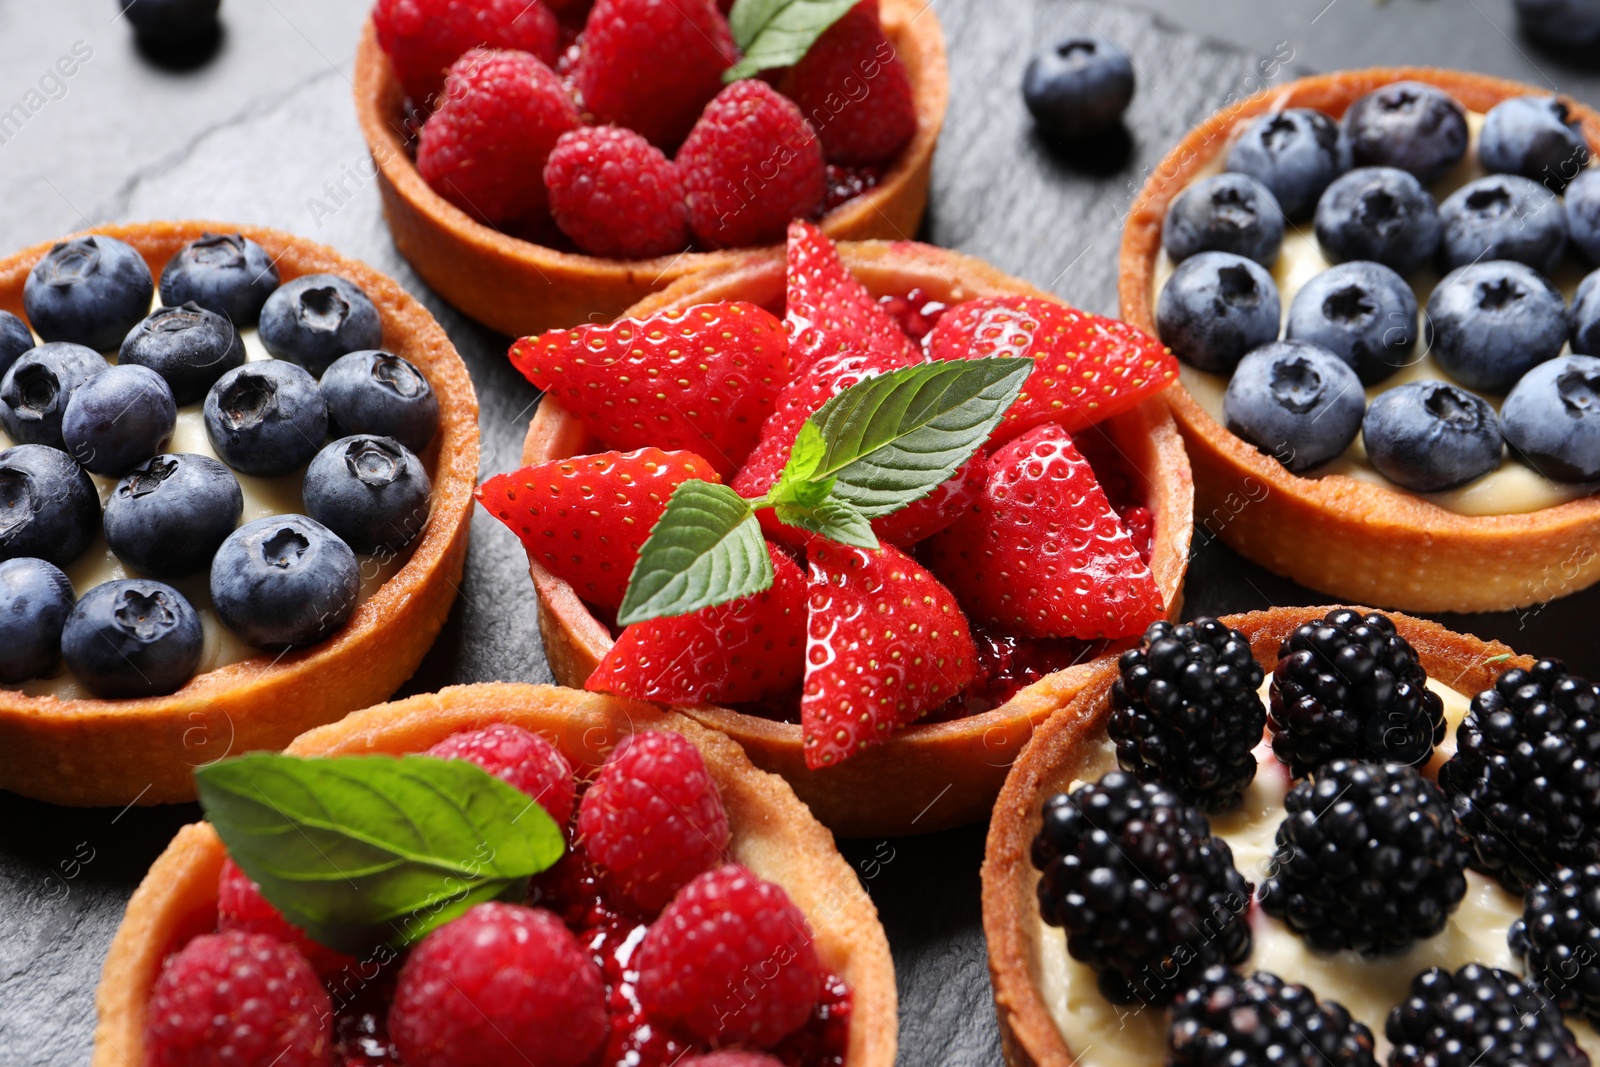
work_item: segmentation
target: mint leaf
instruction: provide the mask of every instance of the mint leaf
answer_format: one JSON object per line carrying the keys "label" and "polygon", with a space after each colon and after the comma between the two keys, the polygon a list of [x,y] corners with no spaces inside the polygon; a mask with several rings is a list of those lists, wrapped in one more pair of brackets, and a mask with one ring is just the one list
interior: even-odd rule
{"label": "mint leaf", "polygon": [[858,0],[737,0],[729,14],[730,29],[742,55],[740,62],[723,73],[723,82],[729,83],[771,68],[789,66],[800,60],[819,37],[853,7]]}
{"label": "mint leaf", "polygon": [[807,505],[779,503],[774,508],[775,517],[785,524],[798,527],[843,544],[866,549],[878,549],[879,543],[868,519],[853,504],[836,496],[826,496],[815,504]]}
{"label": "mint leaf", "polygon": [[826,446],[820,430],[814,422],[809,419],[801,426],[787,462],[774,489],[774,495],[779,494],[785,485],[797,483],[811,479],[826,451]]}
{"label": "mint leaf", "polygon": [[565,850],[562,832],[534,800],[471,762],[418,755],[309,757],[256,753],[197,767],[195,777],[202,807],[236,863],[259,885],[264,897],[319,942],[342,951],[359,952],[377,942],[408,945],[476,903],[501,897],[522,899],[530,876],[552,866]]}
{"label": "mint leaf", "polygon": [[618,623],[627,625],[659,617],[683,615],[770,588],[775,574],[751,504],[726,485],[693,480],[678,484],[667,507],[643,545],[618,614]]}

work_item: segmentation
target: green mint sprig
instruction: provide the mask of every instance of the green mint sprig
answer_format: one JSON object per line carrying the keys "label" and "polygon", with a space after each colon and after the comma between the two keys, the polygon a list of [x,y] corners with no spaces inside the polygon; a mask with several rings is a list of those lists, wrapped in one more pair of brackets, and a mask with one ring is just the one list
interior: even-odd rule
{"label": "green mint sprig", "polygon": [[723,82],[728,83],[750,77],[764,70],[792,65],[800,60],[820,36],[855,5],[856,0],[736,0],[729,14],[729,27],[743,58],[723,74]]}
{"label": "green mint sprig", "polygon": [[1008,357],[929,362],[871,377],[837,393],[803,424],[777,483],[760,498],[743,498],[730,486],[690,480],[679,485],[641,549],[617,618],[622,625],[689,613],[769,589],[775,578],[756,513],[770,507],[778,521],[850,546],[877,549],[870,521],[906,507],[942,484],[978,450],[1017,397],[1035,365],[1033,359]]}

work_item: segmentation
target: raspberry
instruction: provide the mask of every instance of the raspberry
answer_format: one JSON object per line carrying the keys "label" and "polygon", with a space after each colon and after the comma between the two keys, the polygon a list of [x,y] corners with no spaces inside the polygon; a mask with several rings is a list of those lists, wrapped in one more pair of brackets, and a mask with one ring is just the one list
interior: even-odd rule
{"label": "raspberry", "polygon": [[628,127],[666,151],[677,147],[695,123],[703,108],[721,89],[721,74],[734,62],[737,52],[726,21],[709,0],[597,0],[590,12],[582,36],[582,52],[573,76],[585,109],[600,123]]}
{"label": "raspberry", "polygon": [[692,1056],[679,1061],[676,1067],[783,1067],[783,1062],[775,1057],[765,1053],[742,1050],[722,1050],[705,1054]]}
{"label": "raspberry", "polygon": [[700,875],[679,893],[645,935],[639,950],[639,998],[648,1014],[677,1022],[702,1040],[769,1048],[806,1023],[821,993],[823,976],[806,919],[780,886],[761,880],[735,864]]}
{"label": "raspberry", "polygon": [[615,127],[584,127],[561,135],[544,168],[544,179],[556,224],[587,254],[619,258],[645,258],[678,252],[688,244],[687,208],[678,171],[663,153],[637,132]]}
{"label": "raspberry", "polygon": [[578,823],[578,833],[591,860],[607,872],[611,885],[650,914],[659,910],[691,879],[720,862],[730,834],[719,792],[694,744],[677,734],[645,730],[618,747],[582,798]]}
{"label": "raspberry", "polygon": [[552,65],[556,59],[560,32],[555,16],[542,3],[523,0],[476,0],[467,4],[453,0],[378,0],[372,14],[379,44],[388,55],[405,92],[417,105],[428,103],[444,82],[446,68],[468,51],[478,46],[522,50]]}
{"label": "raspberry", "polygon": [[839,165],[868,165],[889,162],[901,152],[917,131],[917,116],[912,84],[905,66],[882,31],[877,0],[862,0],[823,33],[780,83],[781,92],[793,99],[820,136],[826,160]]}
{"label": "raspberry", "polygon": [[299,1067],[327,1063],[330,1044],[330,1000],[309,963],[296,949],[265,934],[234,931],[197,936],[165,963],[151,994],[145,1030],[149,1067]]}
{"label": "raspberry", "polygon": [[474,50],[452,64],[446,83],[446,100],[422,128],[417,153],[417,170],[435,192],[468,213],[493,225],[538,220],[546,211],[546,191],[539,176],[559,135],[579,125],[578,113],[557,75],[546,64],[525,52]]}
{"label": "raspberry", "polygon": [[483,729],[453,734],[427,750],[427,754],[441,758],[469,760],[535,799],[559,827],[564,829],[570,820],[575,804],[575,785],[572,766],[557,749],[542,737],[510,724],[495,724]]}
{"label": "raspberry", "polygon": [[700,245],[711,248],[764,244],[782,240],[791,218],[809,218],[818,211],[826,194],[825,170],[819,141],[797,106],[760,80],[735,81],[708,105],[676,156],[687,199],[691,229]]}
{"label": "raspberry", "polygon": [[605,986],[599,969],[568,928],[550,911],[491,901],[478,905],[432,932],[413,950],[401,969],[388,1019],[389,1033],[407,1067],[505,1067],[509,1064],[531,1064],[535,1067],[575,1067],[588,1062],[606,1040]]}
{"label": "raspberry", "polygon": [[218,895],[218,932],[235,931],[267,935],[300,951],[318,974],[325,975],[336,971],[352,962],[352,958],[313,941],[306,932],[293,925],[268,901],[261,895],[259,888],[232,859],[228,858],[224,862],[219,878]]}

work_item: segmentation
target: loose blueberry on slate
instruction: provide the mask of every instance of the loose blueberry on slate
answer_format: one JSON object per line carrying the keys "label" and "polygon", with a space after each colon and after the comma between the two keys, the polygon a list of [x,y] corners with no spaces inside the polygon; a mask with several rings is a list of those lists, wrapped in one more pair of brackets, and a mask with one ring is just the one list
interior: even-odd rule
{"label": "loose blueberry on slate", "polygon": [[1390,268],[1371,261],[1352,261],[1332,268],[1313,277],[1294,297],[1287,317],[1286,338],[1311,342],[1330,350],[1353,367],[1364,386],[1378,383],[1411,362],[1418,333],[1418,303],[1415,293],[1402,277]]}
{"label": "loose blueberry on slate", "polygon": [[1600,41],[1600,0],[1514,0],[1514,7],[1525,30],[1531,35],[1547,43],[1563,46],[1580,45]]}
{"label": "loose blueberry on slate", "polygon": [[147,578],[108,581],[87,591],[68,617],[61,637],[62,657],[78,681],[99,698],[124,698],[163,695],[181,688],[195,673],[203,651],[203,632],[199,617],[187,599],[173,587]]}
{"label": "loose blueberry on slate", "polygon": [[1407,383],[1384,391],[1369,406],[1362,425],[1363,441],[1372,466],[1393,483],[1417,492],[1435,492],[1463,485],[1498,468],[1503,447],[1499,422],[1493,407],[1480,397],[1442,381],[1427,380]]}
{"label": "loose blueberry on slate", "polygon": [[1295,108],[1261,117],[1254,121],[1231,147],[1226,160],[1226,170],[1251,176],[1271,191],[1288,219],[1298,220],[1309,216],[1327,186],[1349,167],[1348,152],[1340,125],[1326,113],[1313,109]]}
{"label": "loose blueberry on slate", "polygon": [[147,265],[131,244],[103,235],[90,235],[59,243],[35,265],[24,285],[24,308],[34,329],[43,340],[73,342],[98,351],[115,350],[130,328],[148,313],[155,286]]}
{"label": "loose blueberry on slate", "polygon": [[279,650],[305,647],[320,642],[344,625],[355,608],[359,589],[358,565],[352,549],[323,525],[303,515],[280,515],[249,522],[230,535],[217,551],[210,572],[210,592],[218,615],[229,630],[256,647]]}
{"label": "loose blueberry on slate", "polygon": [[93,349],[67,342],[47,342],[20,356],[0,379],[0,425],[14,442],[63,447],[62,419],[72,393],[91,378],[109,368],[109,364]]}
{"label": "loose blueberry on slate", "polygon": [[1224,173],[1204,178],[1187,187],[1172,201],[1163,224],[1163,246],[1174,263],[1204,251],[1232,252],[1270,267],[1278,258],[1284,231],[1283,213],[1272,193],[1265,186],[1245,174]]}
{"label": "loose blueberry on slate", "polygon": [[1403,81],[1384,86],[1356,100],[1345,113],[1344,126],[1353,164],[1358,167],[1392,167],[1407,171],[1423,183],[1430,183],[1442,176],[1464,157],[1469,139],[1465,110],[1459,102],[1438,88],[1421,82]]}
{"label": "loose blueberry on slate", "polygon": [[204,309],[224,316],[237,328],[249,328],[258,322],[263,305],[279,285],[279,273],[270,256],[258,243],[238,234],[207,234],[176,252],[163,269],[160,280],[160,292],[163,305],[176,307],[192,302]]}
{"label": "loose blueberry on slate", "polygon": [[314,375],[320,375],[336,358],[350,352],[381,347],[382,325],[379,313],[367,294],[346,279],[329,273],[302,276],[281,286],[269,298],[261,311],[259,333],[264,346],[273,356],[302,365]]}
{"label": "loose blueberry on slate", "polygon": [[1533,367],[1558,355],[1567,339],[1568,321],[1563,296],[1549,280],[1524,264],[1508,261],[1492,261],[1467,265],[1449,273],[1432,292],[1427,305],[1427,338],[1435,360],[1450,377],[1470,388],[1503,393]]}
{"label": "loose blueberry on slate", "polygon": [[1507,396],[1500,413],[1506,439],[1514,454],[1543,475],[1554,480],[1576,482],[1600,480],[1600,358],[1580,355],[1558,357],[1529,371]]}
{"label": "loose blueberry on slate", "polygon": [[1571,345],[1573,353],[1600,357],[1600,270],[1585,277],[1576,291],[1570,311],[1571,325]]}
{"label": "loose blueberry on slate", "polygon": [[43,445],[25,444],[0,451],[0,559],[36,556],[62,567],[82,555],[100,529],[100,504],[98,494],[88,475],[64,451]]}
{"label": "loose blueberry on slate", "polygon": [[1207,252],[1194,255],[1179,265],[1163,287],[1157,301],[1157,326],[1161,340],[1186,362],[1198,369],[1215,373],[1228,373],[1245,353],[1278,338],[1281,307],[1276,286],[1269,272],[1251,259],[1231,253]]}
{"label": "loose blueberry on slate", "polygon": [[62,419],[62,434],[67,451],[90,473],[118,477],[136,465],[163,451],[169,444],[176,426],[177,409],[171,392],[162,377],[146,367],[118,365],[96,374],[72,393]]}
{"label": "loose blueberry on slate", "polygon": [[1366,398],[1355,372],[1334,353],[1305,341],[1282,341],[1263,346],[1246,355],[1235,371],[1224,396],[1224,418],[1229,431],[1278,459],[1291,472],[1310,470],[1343,454],[1360,430]]}
{"label": "loose blueberry on slate", "polygon": [[1440,270],[1447,271],[1466,264],[1490,260],[1516,260],[1550,276],[1558,267],[1565,252],[1569,231],[1560,200],[1537,182],[1515,175],[1499,174],[1474,180],[1447,197],[1438,210],[1444,230],[1438,254]]}
{"label": "loose blueberry on slate", "polygon": [[401,357],[374,349],[340,356],[321,376],[320,387],[328,408],[330,434],[337,438],[360,433],[391,437],[418,454],[425,448],[438,428],[439,404],[429,382],[419,369]]}
{"label": "loose blueberry on slate", "polygon": [[103,523],[108,546],[122,562],[139,571],[164,578],[180,577],[207,569],[218,547],[237,526],[243,507],[242,489],[234,475],[222,464],[209,457],[185,453],[160,454],[125,474],[106,500]]}
{"label": "loose blueberry on slate", "polygon": [[60,639],[64,624],[75,603],[75,595],[71,583],[58,567],[39,558],[14,558],[0,563],[0,682],[15,683],[50,674],[60,660]]}
{"label": "loose blueberry on slate", "polygon": [[1316,206],[1314,229],[1323,254],[1331,261],[1369,260],[1379,262],[1407,276],[1429,262],[1438,247],[1442,230],[1436,202],[1417,179],[1405,171],[1390,167],[1367,167],[1350,171],[1331,183]]}
{"label": "loose blueberry on slate", "polygon": [[220,458],[236,471],[257,476],[275,476],[293,471],[308,462],[320,449],[327,435],[327,408],[314,378],[302,366],[282,360],[251,361],[223,375],[211,389],[204,403],[204,419],[209,440]]}
{"label": "loose blueberry on slate", "polygon": [[148,367],[165,379],[179,406],[200,401],[219,377],[246,362],[246,350],[237,330],[226,316],[203,308],[192,301],[179,306],[165,307],[154,311],[131,330],[123,341],[119,354],[119,363]]}
{"label": "loose blueberry on slate", "polygon": [[355,550],[366,554],[398,550],[416,537],[427,523],[431,482],[419,459],[408,448],[391,438],[358,434],[330,443],[312,460],[305,475],[303,493],[308,514],[334,532]]}
{"label": "loose blueberry on slate", "polygon": [[1023,81],[1023,99],[1043,133],[1053,137],[1074,138],[1102,132],[1116,125],[1134,95],[1135,77],[1131,61],[1117,45],[1097,33],[1067,37],[1036,54],[1027,65]]}
{"label": "loose blueberry on slate", "polygon": [[122,0],[123,12],[139,36],[159,44],[181,44],[203,38],[216,31],[218,12],[221,0]]}
{"label": "loose blueberry on slate", "polygon": [[1571,241],[1592,263],[1600,264],[1600,169],[1588,168],[1567,186],[1564,202]]}
{"label": "loose blueberry on slate", "polygon": [[0,311],[0,375],[21,355],[35,346],[35,342],[31,332],[25,322],[17,316],[5,311]]}
{"label": "loose blueberry on slate", "polygon": [[1507,99],[1489,110],[1480,131],[1478,153],[1483,166],[1491,172],[1521,175],[1554,192],[1560,192],[1580,171],[1591,156],[1578,121],[1570,116],[1566,105],[1553,96],[1524,96]]}

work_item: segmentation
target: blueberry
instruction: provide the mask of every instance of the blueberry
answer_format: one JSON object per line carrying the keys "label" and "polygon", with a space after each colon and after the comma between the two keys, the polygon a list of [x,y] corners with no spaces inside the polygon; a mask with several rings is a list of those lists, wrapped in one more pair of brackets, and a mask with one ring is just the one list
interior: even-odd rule
{"label": "blueberry", "polygon": [[440,405],[427,379],[417,367],[398,356],[374,349],[340,356],[321,376],[320,388],[328,407],[330,434],[336,438],[361,433],[392,437],[419,454],[436,433]]}
{"label": "blueberry", "polygon": [[24,444],[0,451],[0,559],[34,556],[62,567],[80,556],[100,531],[100,506],[98,494],[90,477],[63,451],[42,445]]}
{"label": "blueberry", "polygon": [[56,448],[63,448],[62,419],[72,394],[87,381],[110,367],[103,358],[90,348],[67,342],[48,342],[21,355],[0,379],[0,424],[11,439],[19,443],[44,444]]}
{"label": "blueberry", "polygon": [[18,357],[35,346],[35,341],[29,328],[20,317],[0,309],[0,374],[3,374]]}
{"label": "blueberry", "polygon": [[1231,146],[1225,163],[1228,171],[1249,175],[1271,191],[1288,219],[1298,220],[1309,216],[1326,187],[1348,167],[1348,152],[1339,123],[1325,113],[1314,109],[1294,108],[1258,117]]}
{"label": "blueberry", "polygon": [[1332,351],[1352,367],[1364,385],[1373,385],[1410,363],[1418,332],[1418,303],[1415,293],[1398,273],[1379,263],[1355,260],[1319,273],[1303,286],[1292,301],[1287,320],[1286,338],[1311,342]]}
{"label": "blueberry", "polygon": [[122,562],[141,572],[165,578],[181,577],[207,568],[219,546],[235,528],[242,514],[243,496],[238,480],[224,465],[209,457],[185,453],[159,454],[126,474],[108,495],[104,513],[104,528],[108,546]]}
{"label": "blueberry", "polygon": [[1278,337],[1281,307],[1276,286],[1267,270],[1252,260],[1232,253],[1207,252],[1194,255],[1180,264],[1162,288],[1157,301],[1157,324],[1161,340],[1186,362],[1200,370],[1227,374],[1245,353]]}
{"label": "blueberry", "polygon": [[190,42],[216,33],[220,0],[122,0],[123,12],[140,37],[158,43],[174,44]]}
{"label": "blueberry", "polygon": [[1441,271],[1485,260],[1514,260],[1526,264],[1547,275],[1552,274],[1561,262],[1568,240],[1568,225],[1558,197],[1537,183],[1521,176],[1500,174],[1481,178],[1466,184],[1444,200],[1438,212],[1444,229],[1438,256]]}
{"label": "blueberry", "polygon": [[1350,171],[1332,182],[1319,201],[1315,215],[1315,231],[1321,249],[1330,261],[1369,260],[1382,263],[1407,276],[1431,260],[1440,241],[1442,227],[1435,200],[1415,177],[1402,170],[1387,167],[1368,167]]}
{"label": "blueberry", "polygon": [[63,626],[76,600],[71,583],[58,567],[42,559],[23,557],[0,562],[0,682],[15,683],[50,674],[60,660],[60,641]]}
{"label": "blueberry", "polygon": [[24,285],[24,305],[29,321],[42,339],[77,343],[101,352],[114,350],[131,327],[149,311],[154,289],[153,278],[144,260],[130,244],[104,235],[88,235],[57,244],[33,268]]}
{"label": "blueberry", "polygon": [[299,365],[282,360],[250,362],[223,375],[211,389],[204,403],[204,418],[208,437],[217,454],[234,470],[257,476],[276,476],[295,470],[309,461],[321,447],[327,435],[327,408],[313,376]]}
{"label": "blueberry", "polygon": [[1224,417],[1229,431],[1275,457],[1291,472],[1307,471],[1340,456],[1349,446],[1360,429],[1366,398],[1355,372],[1334,353],[1308,342],[1291,340],[1272,343],[1253,350],[1240,361],[1224,395]]}
{"label": "blueberry", "polygon": [[1592,263],[1600,264],[1600,169],[1588,168],[1567,186],[1565,198],[1565,209],[1571,241]]}
{"label": "blueberry", "polygon": [[159,279],[162,303],[175,308],[191,301],[206,310],[225,316],[237,328],[249,328],[258,322],[263,305],[279,284],[279,275],[275,264],[260,244],[239,234],[207,234],[179,249],[166,264]]}
{"label": "blueberry", "polygon": [[1370,404],[1361,427],[1367,455],[1374,468],[1393,483],[1416,492],[1436,492],[1465,484],[1499,467],[1503,446],[1499,422],[1493,407],[1482,398],[1439,380],[1414,381],[1386,390]]}
{"label": "blueberry", "polygon": [[1469,139],[1465,110],[1459,102],[1435,86],[1413,80],[1389,84],[1356,100],[1345,113],[1344,128],[1355,167],[1389,167],[1403,169],[1423,183],[1430,183],[1442,176],[1464,157]]}
{"label": "blueberry", "polygon": [[73,675],[97,698],[124,698],[162,695],[178,690],[194,675],[203,651],[203,632],[199,616],[185,597],[171,586],[149,579],[126,579],[104,582],[86,592],[68,617],[61,637],[62,655]]}
{"label": "blueberry", "polygon": [[1559,481],[1579,482],[1600,480],[1600,357],[1577,355],[1550,360],[1529,371],[1507,396],[1500,415],[1506,439],[1515,455],[1544,476]]}
{"label": "blueberry", "polygon": [[1577,354],[1600,356],[1600,270],[1587,276],[1577,288],[1570,310],[1572,351]]}
{"label": "blueberry", "polygon": [[1246,175],[1226,173],[1207,177],[1188,186],[1172,201],[1163,224],[1163,245],[1173,262],[1180,262],[1202,251],[1229,252],[1245,256],[1269,267],[1278,259],[1284,231],[1283,213],[1269,189]]}
{"label": "blueberry", "polygon": [[312,460],[305,475],[303,491],[307,513],[335,533],[358,552],[374,553],[395,551],[415,538],[427,521],[431,483],[420,461],[408,448],[391,438],[358,434],[330,443]]}
{"label": "blueberry", "polygon": [[259,333],[263,344],[271,355],[300,364],[319,376],[335,358],[353,351],[381,347],[383,325],[375,305],[362,290],[344,278],[330,274],[305,275],[281,286],[269,297],[261,312]]}
{"label": "blueberry", "polygon": [[1523,27],[1530,35],[1547,43],[1562,46],[1582,45],[1600,41],[1600,0],[1514,0],[1514,7]]}
{"label": "blueberry", "polygon": [[1051,137],[1074,138],[1102,132],[1116,125],[1134,95],[1135,77],[1131,62],[1119,46],[1097,33],[1067,37],[1036,54],[1027,65],[1023,81],[1024,101],[1042,132]]}
{"label": "blueberry", "polygon": [[1554,96],[1523,96],[1504,100],[1487,113],[1479,135],[1479,159],[1490,172],[1514,174],[1527,178],[1554,192],[1560,192],[1583,168],[1590,154],[1578,120],[1571,117],[1566,106]]}
{"label": "blueberry", "polygon": [[118,362],[148,367],[166,380],[178,404],[185,405],[200,401],[221,375],[246,362],[246,351],[238,332],[226,316],[188,302],[180,306],[164,307],[153,312],[134,327],[123,340]]}
{"label": "blueberry", "polygon": [[176,426],[177,409],[168,385],[159,375],[145,367],[118,365],[95,375],[74,391],[63,414],[62,433],[66,449],[88,472],[116,477],[167,448]]}
{"label": "blueberry", "polygon": [[318,643],[343,626],[355,608],[359,589],[358,564],[350,547],[319,522],[302,515],[280,515],[249,522],[229,536],[215,554],[210,573],[211,596],[219,616],[228,629],[252,645],[272,649],[299,648]]}
{"label": "blueberry", "polygon": [[1563,296],[1550,281],[1526,265],[1510,261],[1490,261],[1460,267],[1446,276],[1432,292],[1427,305],[1427,338],[1435,359],[1449,376],[1470,388],[1503,393],[1532,368],[1558,355],[1567,338],[1568,322]]}

